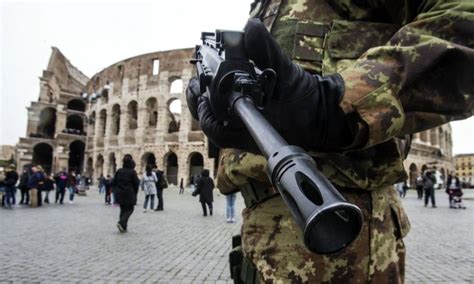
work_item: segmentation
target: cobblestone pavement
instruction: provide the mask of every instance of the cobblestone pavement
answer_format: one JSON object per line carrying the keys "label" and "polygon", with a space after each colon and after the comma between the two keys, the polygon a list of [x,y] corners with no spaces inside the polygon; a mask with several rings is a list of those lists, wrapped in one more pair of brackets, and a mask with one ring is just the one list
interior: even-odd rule
{"label": "cobblestone pavement", "polygon": [[[225,224],[225,196],[215,194],[215,211],[213,217],[203,217],[197,198],[193,198],[189,193],[179,196],[176,189],[167,189],[164,194],[166,211],[143,213],[142,206],[136,206],[129,223],[129,233],[119,234],[115,226],[120,208],[102,205],[103,195],[99,196],[95,190],[89,191],[88,196],[77,196],[74,204],[56,205],[52,204],[35,209],[18,206],[12,210],[0,210],[0,282],[63,282],[102,283],[157,281],[161,283],[229,283],[228,253],[231,246],[231,236],[240,230],[240,217],[235,224]],[[474,201],[466,201],[467,210],[448,210],[445,195],[438,192],[438,209],[425,208],[410,191],[404,202],[412,224],[412,230],[405,242],[408,250],[406,279],[408,283],[471,283],[474,279],[473,267],[474,261],[472,241],[474,226]],[[244,207],[240,195],[236,205],[238,213]],[[143,201],[143,195],[139,195],[139,201]]]}

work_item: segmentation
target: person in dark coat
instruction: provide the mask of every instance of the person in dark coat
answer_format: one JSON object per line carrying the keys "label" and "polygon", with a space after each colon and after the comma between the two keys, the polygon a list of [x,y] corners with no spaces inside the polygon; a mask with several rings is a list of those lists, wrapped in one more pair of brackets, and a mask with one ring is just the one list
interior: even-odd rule
{"label": "person in dark coat", "polygon": [[198,179],[195,192],[192,194],[195,196],[199,194],[199,200],[201,203],[203,211],[203,216],[207,216],[206,203],[209,208],[209,212],[212,217],[213,213],[213,194],[214,184],[213,180],[209,176],[209,170],[205,169],[201,172],[201,177]]}
{"label": "person in dark coat", "polygon": [[17,172],[15,171],[15,167],[14,165],[10,165],[6,170],[4,183],[6,188],[6,207],[8,208],[12,208],[12,205],[15,205],[16,199],[15,197],[16,193],[16,188],[15,186],[17,182],[19,177]]}
{"label": "person in dark coat", "polygon": [[55,183],[54,179],[52,175],[47,175],[49,176],[46,176],[44,181],[43,190],[45,194],[44,203],[49,204],[49,192],[55,190]]}
{"label": "person in dark coat", "polygon": [[63,204],[65,192],[67,186],[67,182],[69,178],[68,174],[64,168],[63,170],[56,174],[54,178],[56,183],[56,188],[55,203],[60,202],[60,204]]}
{"label": "person in dark coat", "polygon": [[123,164],[122,168],[117,171],[112,181],[112,187],[115,194],[116,201],[120,206],[120,211],[119,222],[116,224],[120,232],[126,232],[127,230],[128,220],[134,210],[134,207],[137,201],[137,195],[140,183],[135,170],[135,163],[131,155],[128,154],[123,157]]}
{"label": "person in dark coat", "polygon": [[28,205],[29,201],[28,186],[29,173],[30,175],[28,168],[25,167],[20,177],[20,181],[18,187],[20,189],[21,195],[21,199],[19,203],[21,205],[23,204]]}
{"label": "person in dark coat", "polygon": [[153,166],[153,171],[154,171],[157,178],[156,187],[157,191],[156,196],[157,194],[158,203],[157,207],[154,211],[163,211],[164,209],[163,190],[167,185],[167,181],[166,183],[164,172],[160,170],[155,166]]}
{"label": "person in dark coat", "polygon": [[107,178],[103,180],[105,191],[105,204],[107,205],[111,205],[111,197],[112,193],[111,182],[112,184],[111,176],[109,175],[107,175]]}
{"label": "person in dark coat", "polygon": [[434,185],[436,184],[436,179],[432,171],[427,171],[424,176],[423,179],[423,187],[425,195],[425,205],[423,206],[427,207],[429,198],[431,200],[432,208],[436,208]]}
{"label": "person in dark coat", "polygon": [[28,187],[32,196],[30,197],[31,205],[32,207],[41,206],[41,191],[44,181],[45,176],[42,170],[41,166],[33,166],[32,169],[32,173],[29,177],[28,183]]}

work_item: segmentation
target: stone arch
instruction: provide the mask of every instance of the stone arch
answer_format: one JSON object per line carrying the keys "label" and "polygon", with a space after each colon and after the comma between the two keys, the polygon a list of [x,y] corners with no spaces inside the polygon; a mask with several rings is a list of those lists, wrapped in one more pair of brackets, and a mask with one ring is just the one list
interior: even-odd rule
{"label": "stone arch", "polygon": [[169,183],[172,184],[177,185],[178,181],[178,159],[177,155],[173,152],[169,151],[171,152],[166,153],[163,160],[164,162],[164,167],[166,176]]}
{"label": "stone arch", "polygon": [[56,118],[56,109],[48,107],[42,109],[39,116],[39,121],[37,129],[37,133],[39,137],[53,139],[55,134]]}
{"label": "stone arch", "polygon": [[416,185],[416,179],[418,175],[418,169],[416,165],[417,164],[412,163],[409,167],[409,184],[411,187],[415,187]]}
{"label": "stone arch", "polygon": [[147,165],[151,165],[153,168],[153,166],[157,166],[156,162],[156,158],[154,154],[155,153],[150,152],[146,152],[142,155],[141,162],[141,166],[140,170],[144,171]]}
{"label": "stone arch", "polygon": [[74,140],[76,141],[71,142],[69,146],[69,152],[68,167],[69,171],[73,170],[77,173],[81,173],[82,171],[82,166],[84,158],[85,143],[79,140]]}
{"label": "stone arch", "polygon": [[421,168],[422,175],[428,168],[429,167],[425,164],[423,164]]}
{"label": "stone arch", "polygon": [[133,100],[128,103],[127,107],[128,127],[131,130],[137,129],[138,125],[137,126],[138,116],[138,106],[137,101]]}
{"label": "stone arch", "polygon": [[188,155],[189,172],[189,179],[187,180],[191,180],[191,177],[200,174],[204,168],[204,157],[201,153],[197,152],[193,152]]}
{"label": "stone arch", "polygon": [[156,98],[152,97],[151,97],[146,101],[145,106],[146,104],[147,118],[147,127],[154,128],[156,128],[158,121],[158,113],[157,102]]}
{"label": "stone arch", "polygon": [[89,157],[87,160],[86,167],[87,165],[86,173],[89,178],[91,178],[92,183],[93,182],[92,178],[93,174],[93,161],[92,157]]}
{"label": "stone arch", "polygon": [[70,110],[72,110],[84,112],[86,107],[84,102],[82,100],[78,99],[72,99],[68,102],[67,107],[67,109]]}
{"label": "stone arch", "polygon": [[76,134],[83,134],[84,132],[84,123],[83,119],[80,115],[74,114],[73,115],[69,115],[67,116],[66,125],[66,131],[67,133]]}
{"label": "stone arch", "polygon": [[181,112],[182,106],[181,102],[182,101],[177,98],[172,98],[168,100],[167,104],[168,120],[169,122],[167,126],[168,128],[168,133],[170,133],[179,132],[180,126]]}
{"label": "stone arch", "polygon": [[121,111],[119,103],[112,106],[112,113],[111,120],[112,118],[111,131],[111,135],[118,135],[120,131],[120,127]]}
{"label": "stone arch", "polygon": [[115,153],[111,152],[113,153],[109,153],[108,158],[108,175],[109,173],[112,177],[113,176],[117,169],[117,165],[116,160]]}
{"label": "stone arch", "polygon": [[103,175],[104,159],[101,153],[97,157],[95,164],[95,177],[96,179]]}
{"label": "stone arch", "polygon": [[183,85],[184,87],[183,81],[181,78],[177,77],[172,77],[170,80],[170,94],[182,94],[183,92]]}
{"label": "stone arch", "polygon": [[48,143],[37,143],[33,148],[33,154],[32,163],[35,165],[41,165],[45,171],[47,173],[51,173],[52,169],[53,157],[53,146]]}
{"label": "stone arch", "polygon": [[99,114],[99,130],[97,134],[100,135],[104,136],[106,132],[106,127],[107,115],[107,111],[104,109],[102,109]]}

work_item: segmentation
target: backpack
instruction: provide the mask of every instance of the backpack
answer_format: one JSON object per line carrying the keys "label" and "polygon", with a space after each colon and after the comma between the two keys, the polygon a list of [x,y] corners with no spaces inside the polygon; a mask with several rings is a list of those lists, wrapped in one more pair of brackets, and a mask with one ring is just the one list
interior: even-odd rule
{"label": "backpack", "polygon": [[162,189],[166,189],[168,186],[168,184],[164,175],[162,175],[159,181],[159,184]]}

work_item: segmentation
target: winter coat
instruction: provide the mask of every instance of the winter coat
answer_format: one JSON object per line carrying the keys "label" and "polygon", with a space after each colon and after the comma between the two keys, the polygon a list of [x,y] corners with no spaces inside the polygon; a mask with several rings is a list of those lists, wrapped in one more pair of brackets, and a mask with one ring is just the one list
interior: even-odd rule
{"label": "winter coat", "polygon": [[423,189],[430,189],[434,188],[434,186],[436,182],[436,177],[435,179],[434,175],[425,175],[425,177],[423,179]]}
{"label": "winter coat", "polygon": [[65,172],[59,172],[55,177],[56,184],[59,189],[65,189],[67,185],[68,178],[68,174]]}
{"label": "winter coat", "polygon": [[75,175],[70,174],[69,173],[68,178],[66,183],[68,187],[75,187],[77,183],[77,179]]}
{"label": "winter coat", "polygon": [[197,182],[196,190],[196,194],[200,194],[199,201],[202,202],[207,202],[205,203],[213,202],[213,194],[214,184],[213,180],[209,177],[201,176]]}
{"label": "winter coat", "polygon": [[23,172],[20,178],[20,182],[19,183],[18,188],[25,190],[28,189],[28,185],[29,173],[27,172]]}
{"label": "winter coat", "polygon": [[5,175],[5,179],[4,182],[7,187],[11,187],[16,185],[15,184],[17,183],[19,177],[17,172],[13,170],[9,171],[7,171]]}
{"label": "winter coat", "polygon": [[142,183],[142,188],[144,191],[145,195],[156,195],[157,193],[157,191],[156,184],[158,180],[155,173],[153,171],[149,177],[146,172],[143,176]]}
{"label": "winter coat", "polygon": [[43,173],[39,171],[38,171],[34,173],[29,177],[28,184],[29,189],[40,189],[41,184],[43,183],[44,179],[45,178]]}
{"label": "winter coat", "polygon": [[50,179],[51,178],[46,178],[44,182],[43,190],[50,191],[50,190],[54,190],[54,180]]}
{"label": "winter coat", "polygon": [[137,201],[137,195],[140,182],[134,169],[136,163],[132,162],[130,163],[124,164],[124,167],[119,169],[116,173],[112,181],[112,186],[115,197],[118,204],[123,205],[135,205]]}

